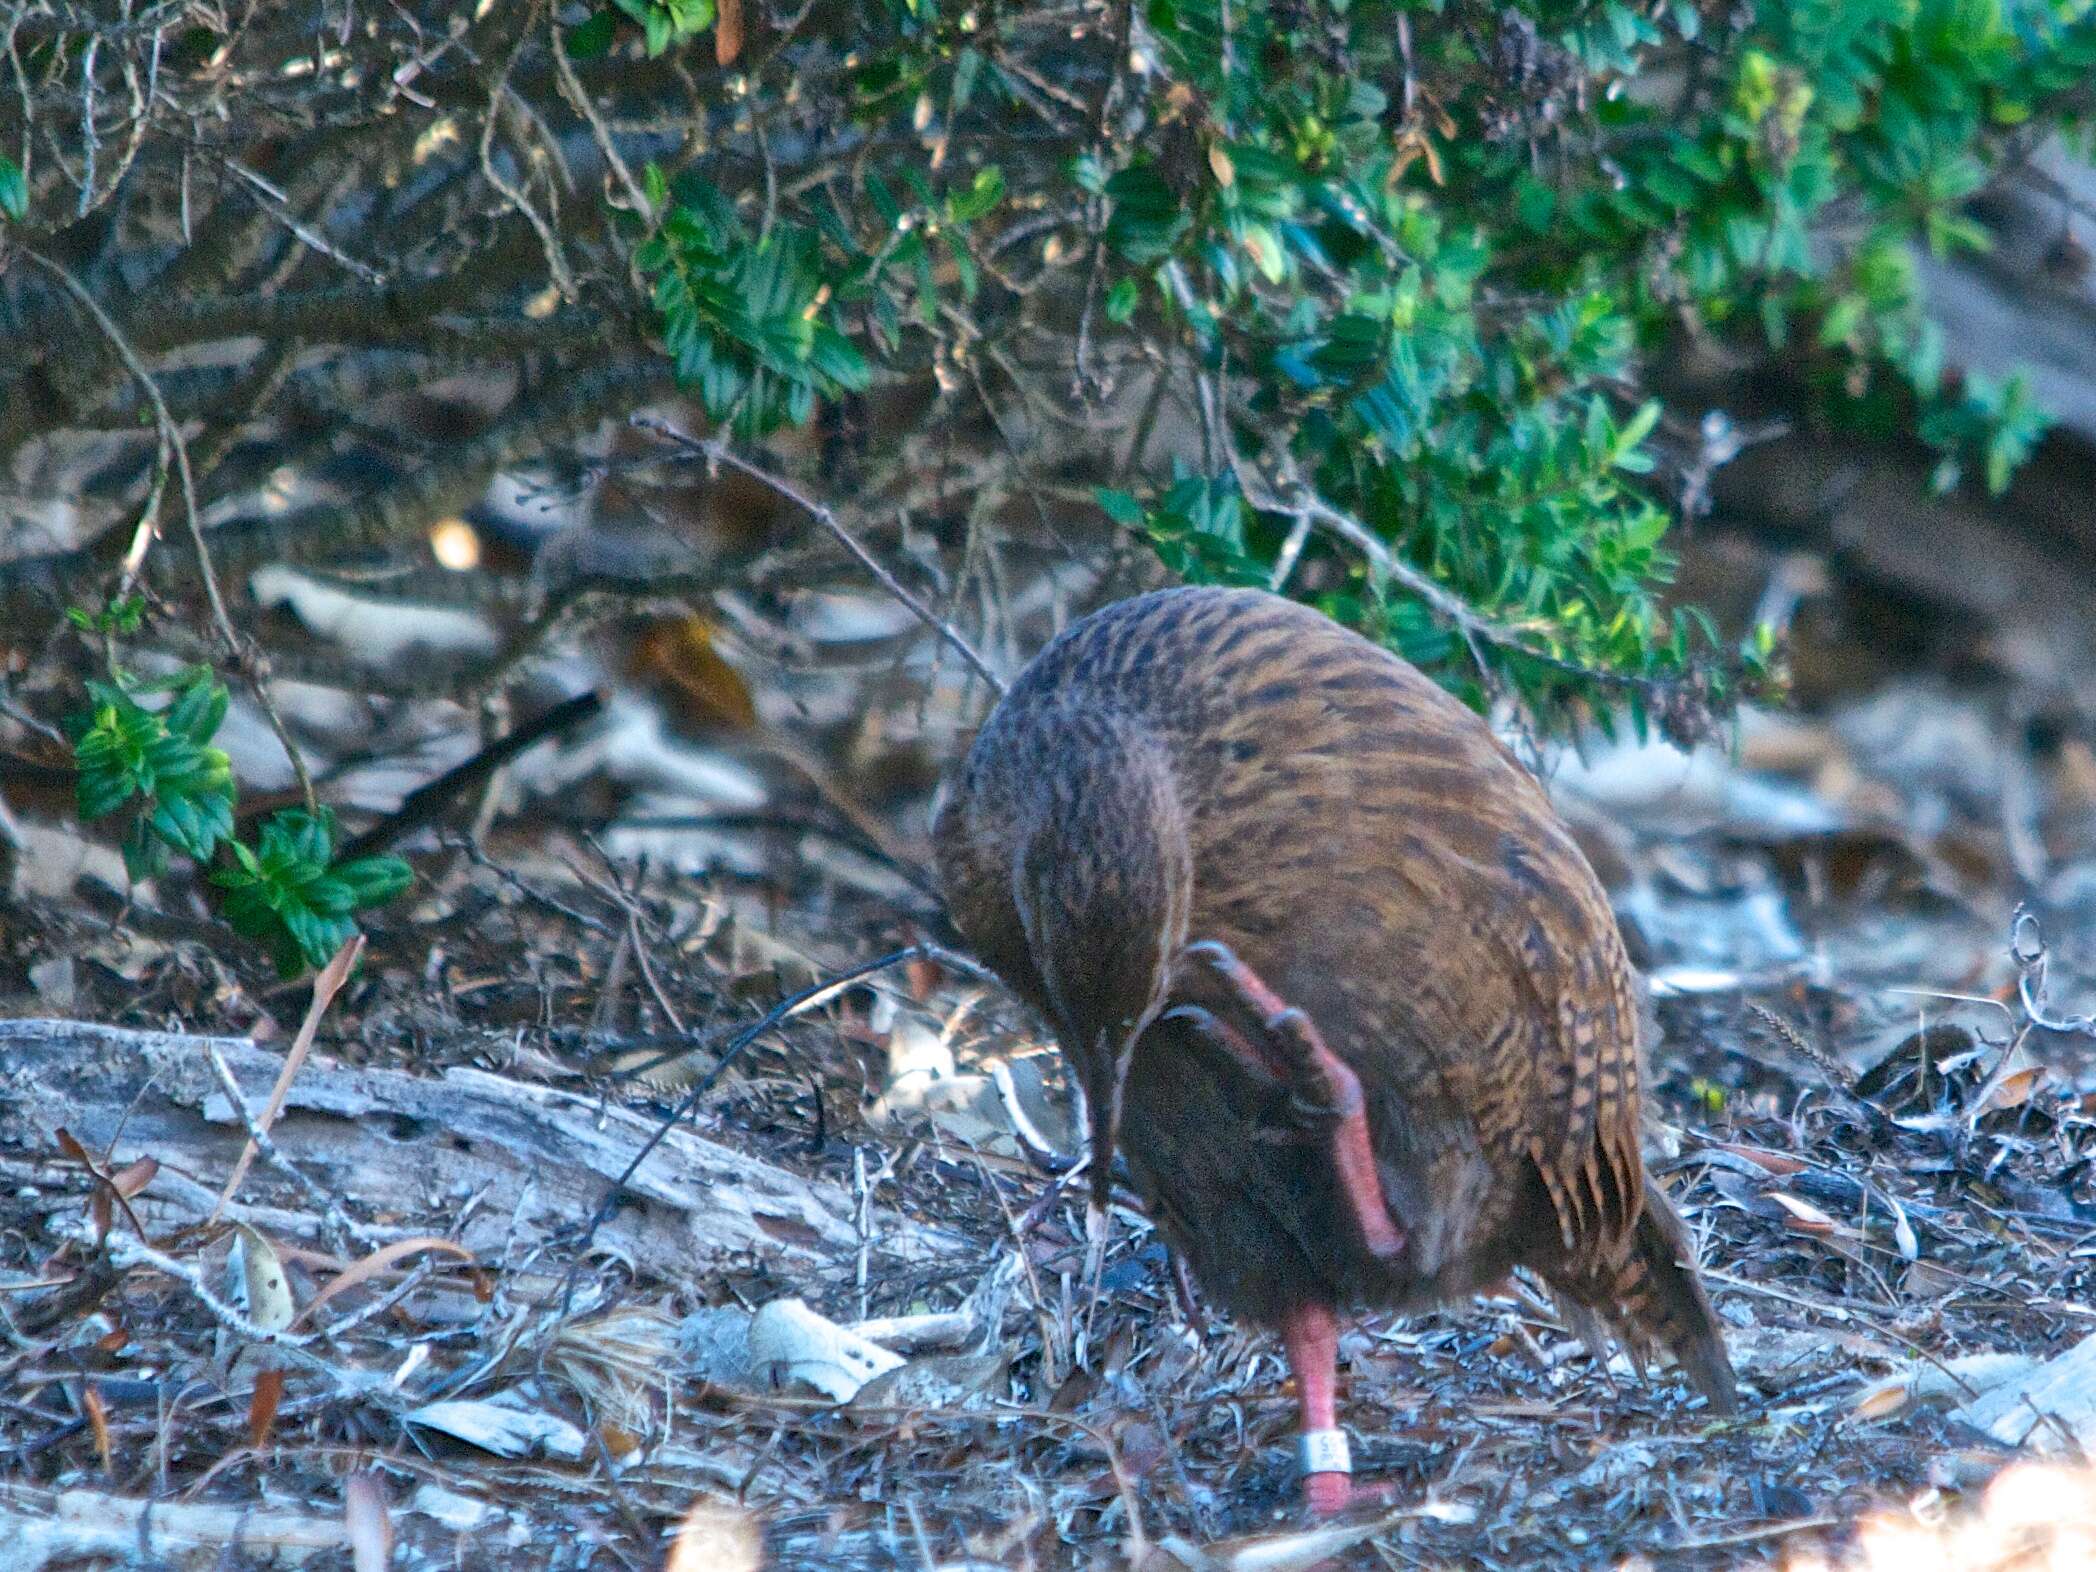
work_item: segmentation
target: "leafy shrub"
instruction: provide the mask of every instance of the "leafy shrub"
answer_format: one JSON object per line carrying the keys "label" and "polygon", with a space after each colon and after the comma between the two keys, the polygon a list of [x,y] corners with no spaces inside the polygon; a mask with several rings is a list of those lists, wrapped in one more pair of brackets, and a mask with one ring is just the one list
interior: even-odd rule
{"label": "leafy shrub", "polygon": [[[1912,255],[1985,245],[1964,204],[2044,131],[2085,132],[2096,59],[2090,0],[1528,0],[1512,5],[1149,0],[1089,24],[1052,25],[1028,8],[894,0],[810,16],[775,70],[749,81],[752,103],[850,104],[849,169],[792,197],[767,189],[765,236],[741,235],[715,187],[680,182],[641,254],[680,373],[748,431],[805,417],[814,393],[863,381],[846,337],[893,362],[909,359],[913,329],[949,358],[1026,310],[1010,237],[1024,225],[1081,266],[1071,358],[1080,387],[1104,365],[1180,365],[1203,399],[1204,455],[1175,479],[1101,499],[1187,578],[1290,585],[1478,699],[1504,685],[1547,721],[1614,705],[1688,735],[1774,672],[1764,635],[1725,651],[1703,618],[1660,602],[1670,575],[1650,367],[1687,339],[1781,353],[1832,415],[1910,429],[1939,450],[1938,485],[1954,486],[1972,463],[1998,491],[2046,426],[2021,383],[1946,375],[1942,336],[1924,314]],[[1304,487],[1360,529],[1350,542],[1320,526],[1305,543]],[[1414,593],[1423,576],[1471,611],[1467,619]]]}
{"label": "leafy shrub", "polygon": [[[265,945],[280,975],[288,978],[323,964],[356,931],[352,913],[382,904],[406,890],[413,877],[407,864],[388,855],[335,862],[333,815],[324,809],[284,808],[263,820],[254,849],[235,836],[236,787],[227,754],[210,744],[230,705],[228,691],[207,666],[193,666],[160,681],[140,680],[112,662],[109,678],[86,683],[91,705],[67,722],[78,772],[77,803],[82,820],[96,820],[132,806],[133,816],[122,846],[126,869],[133,881],[165,874],[173,851],[203,866],[218,862],[208,881],[223,892],[221,911],[234,930]],[[110,636],[137,630],[142,603],[127,599],[96,615],[75,610],[74,625]],[[139,700],[163,692],[172,696],[156,710]]]}

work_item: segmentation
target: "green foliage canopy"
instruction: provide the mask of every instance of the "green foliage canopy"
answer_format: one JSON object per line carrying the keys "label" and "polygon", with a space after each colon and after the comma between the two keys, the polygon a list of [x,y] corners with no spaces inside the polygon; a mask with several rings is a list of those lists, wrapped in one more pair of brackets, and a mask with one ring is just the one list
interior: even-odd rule
{"label": "green foliage canopy", "polygon": [[[824,461],[804,483],[857,526],[922,525],[988,584],[975,528],[1059,546],[1072,503],[1188,578],[1279,587],[1382,639],[1476,703],[1511,695],[1545,729],[1629,716],[1686,739],[1781,675],[1766,632],[1725,640],[1694,608],[1671,605],[1669,531],[1717,452],[1665,373],[1676,359],[1780,368],[1813,415],[1916,438],[1936,453],[1936,484],[2004,487],[2047,424],[2020,381],[1964,374],[1928,315],[1917,259],[1985,246],[1973,199],[2056,140],[2087,157],[2096,98],[2096,0],[1099,0],[1083,5],[931,0],[824,6],[735,0],[414,0],[346,10],[330,0],[237,9],[180,0],[113,23],[85,7],[31,8],[9,35],[13,91],[0,101],[0,317],[0,458],[72,456],[79,549],[0,559],[0,612],[85,604],[68,696],[83,815],[129,814],[133,873],[158,873],[175,851],[210,869],[227,913],[289,966],[324,958],[356,911],[401,886],[403,865],[342,868],[316,798],[240,837],[218,728],[227,671],[266,686],[219,594],[260,565],[423,552],[429,527],[550,446],[659,397],[671,372],[742,453],[786,427],[822,423]],[[406,456],[365,418],[370,399],[453,382],[512,395],[469,435]],[[559,621],[548,615],[475,671],[420,674],[440,690],[485,691]],[[117,664],[119,639],[193,664],[155,685]],[[208,535],[215,637],[184,626],[180,595],[205,588]],[[364,475],[346,498],[315,484],[361,443]],[[882,454],[827,462],[875,409]],[[280,475],[309,502],[277,507]]]}
{"label": "green foliage canopy", "polygon": [[[1652,438],[1663,414],[1647,368],[1685,338],[1789,357],[1823,406],[1840,417],[1912,429],[1939,451],[1938,485],[1953,486],[1972,464],[1999,491],[2046,425],[2019,382],[1946,375],[1942,335],[1924,314],[1913,255],[1985,245],[1964,204],[2052,131],[2085,136],[2096,69],[2096,27],[2088,0],[1766,0],[1756,5],[1536,0],[1513,6],[1156,0],[1062,27],[1025,8],[891,0],[827,14],[826,49],[805,39],[751,87],[850,105],[851,174],[807,193],[807,229],[776,219],[761,242],[738,239],[703,158],[659,198],[657,231],[643,249],[672,351],[713,412],[753,429],[806,415],[809,393],[861,385],[860,350],[894,361],[915,327],[955,357],[1040,281],[1015,275],[1013,215],[1039,215],[1047,254],[1081,250],[1072,355],[1080,395],[1099,393],[1117,364],[1174,364],[1199,386],[1203,452],[1162,485],[1107,490],[1103,505],[1189,578],[1293,585],[1471,695],[1508,685],[1546,719],[1604,691],[1688,734],[1770,672],[1766,638],[1723,652],[1706,621],[1658,601],[1671,569]],[[1313,491],[1351,530],[1344,574],[1306,570],[1301,498]],[[1423,575],[1474,614],[1410,593]],[[780,332],[797,307],[811,325]]]}

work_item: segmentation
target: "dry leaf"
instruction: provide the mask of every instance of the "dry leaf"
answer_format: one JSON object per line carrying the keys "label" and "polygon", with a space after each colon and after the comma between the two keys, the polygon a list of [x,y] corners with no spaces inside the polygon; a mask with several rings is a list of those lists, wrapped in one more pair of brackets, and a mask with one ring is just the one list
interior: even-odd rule
{"label": "dry leaf", "polygon": [[324,1305],[345,1291],[373,1277],[408,1256],[427,1251],[433,1251],[453,1255],[465,1261],[476,1272],[476,1297],[484,1301],[489,1297],[488,1285],[478,1276],[479,1268],[474,1254],[452,1240],[426,1235],[397,1241],[381,1248],[350,1266],[314,1296],[297,1319],[309,1319]]}
{"label": "dry leaf", "polygon": [[717,65],[724,67],[731,65],[739,55],[743,44],[743,21],[742,0],[716,0],[715,52]]}
{"label": "dry leaf", "polygon": [[1761,1147],[1735,1142],[1711,1142],[1712,1149],[1721,1150],[1746,1160],[1774,1175],[1786,1177],[1804,1170],[1811,1165],[1800,1159]]}
{"label": "dry leaf", "polygon": [[1851,1400],[1851,1416],[1866,1421],[1888,1418],[1919,1402],[1964,1403],[2007,1383],[2015,1383],[2040,1365],[2038,1360],[2022,1354],[1976,1353],[1950,1359],[1915,1363],[1895,1374],[1868,1385]]}
{"label": "dry leaf", "polygon": [[629,663],[635,674],[666,693],[682,725],[699,729],[723,728],[737,732],[753,729],[759,722],[754,700],[740,672],[718,653],[712,625],[702,617],[686,616],[651,621],[634,644]]}
{"label": "dry leaf", "polygon": [[281,1331],[291,1324],[298,1311],[287,1275],[273,1244],[263,1234],[246,1224],[238,1224],[237,1229],[248,1317],[259,1328],[268,1332]]}
{"label": "dry leaf", "polygon": [[111,1436],[109,1429],[107,1408],[97,1384],[89,1381],[82,1391],[82,1403],[93,1434],[96,1450],[105,1473],[113,1472]]}
{"label": "dry leaf", "polygon": [[849,1401],[873,1377],[904,1366],[904,1359],[816,1313],[797,1297],[772,1301],[759,1309],[749,1326],[748,1343],[752,1363],[760,1370],[770,1369],[774,1379],[803,1382],[839,1402]]}
{"label": "dry leaf", "polygon": [[2042,1086],[2049,1077],[2049,1071],[2043,1065],[2031,1065],[1995,1079],[1973,1111],[1974,1118],[1991,1111],[2014,1109],[2026,1103]]}
{"label": "dry leaf", "polygon": [[[265,1110],[256,1123],[265,1136],[281,1112],[291,1084],[308,1054],[322,1017],[348,977],[364,947],[365,937],[356,932],[342,945],[314,981],[309,1007],[282,1067]],[[214,1222],[241,1184],[259,1148],[250,1137],[208,1221]]]}
{"label": "dry leaf", "polygon": [[1895,1242],[1903,1259],[1911,1263],[1918,1261],[1920,1252],[1918,1238],[1904,1208],[1889,1193],[1880,1197],[1893,1213]]}
{"label": "dry leaf", "polygon": [[1814,1235],[1829,1235],[1835,1232],[1838,1226],[1833,1218],[1817,1206],[1785,1192],[1769,1191],[1766,1196],[1790,1214],[1790,1225],[1794,1231]]}
{"label": "dry leaf", "polygon": [[1902,1293],[1910,1298],[1921,1299],[1940,1298],[1964,1286],[1964,1281],[1959,1275],[1933,1263],[1925,1261],[1915,1261],[1902,1276],[1901,1285]]}
{"label": "dry leaf", "polygon": [[109,1182],[117,1195],[126,1200],[134,1198],[144,1190],[158,1173],[160,1165],[156,1159],[144,1156],[109,1175]]}
{"label": "dry leaf", "polygon": [[599,1440],[603,1443],[606,1453],[615,1460],[621,1461],[639,1450],[645,1438],[641,1435],[609,1421],[599,1423],[596,1429]]}
{"label": "dry leaf", "polygon": [[1874,1421],[1891,1417],[1905,1410],[1913,1400],[1912,1388],[1903,1377],[1876,1383],[1864,1390],[1851,1405],[1851,1415],[1859,1420]]}
{"label": "dry leaf", "polygon": [[901,1367],[873,1377],[852,1398],[847,1406],[855,1410],[943,1408],[982,1409],[1006,1393],[1011,1355],[1008,1350],[980,1354],[924,1355]]}
{"label": "dry leaf", "polygon": [[273,1367],[258,1370],[248,1408],[247,1419],[248,1444],[258,1453],[268,1447],[284,1390],[285,1374],[281,1368]]}
{"label": "dry leaf", "polygon": [[503,1457],[547,1456],[577,1461],[588,1451],[586,1437],[580,1429],[561,1417],[531,1406],[514,1391],[502,1391],[485,1400],[438,1401],[415,1409],[402,1416],[409,1423],[441,1432]]}

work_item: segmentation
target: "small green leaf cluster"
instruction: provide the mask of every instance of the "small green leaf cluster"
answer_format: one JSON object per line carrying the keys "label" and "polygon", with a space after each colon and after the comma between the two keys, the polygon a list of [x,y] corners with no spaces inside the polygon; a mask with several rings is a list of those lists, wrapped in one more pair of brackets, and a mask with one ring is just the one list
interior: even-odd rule
{"label": "small green leaf cluster", "polygon": [[902,353],[906,321],[932,333],[941,326],[941,308],[973,305],[981,290],[982,272],[975,255],[974,227],[1005,199],[1004,173],[995,164],[979,168],[966,181],[950,181],[941,189],[926,170],[906,163],[894,170],[902,194],[873,170],[865,181],[866,198],[878,240],[872,247],[862,247],[850,232],[831,229],[852,259],[839,278],[839,301],[864,311],[871,338],[886,356]]}
{"label": "small green leaf cluster", "polygon": [[[223,892],[221,910],[233,929],[266,946],[279,973],[288,978],[325,963],[355,930],[352,913],[384,903],[406,890],[413,877],[407,864],[388,855],[335,862],[333,817],[327,810],[281,809],[263,822],[254,849],[235,836],[236,785],[227,753],[211,744],[230,704],[227,690],[207,666],[192,666],[162,680],[145,681],[114,667],[109,679],[86,682],[89,706],[66,721],[77,770],[77,806],[83,822],[133,810],[122,848],[128,876],[137,881],[164,875],[174,851],[202,866],[218,863],[208,881]],[[111,633],[135,631],[143,605],[127,598],[93,615],[75,608],[68,616],[82,630]],[[164,692],[168,700],[154,709],[140,700]]]}
{"label": "small green leaf cluster", "polygon": [[222,912],[233,928],[266,945],[281,976],[294,977],[307,967],[322,965],[357,931],[352,913],[388,902],[409,888],[413,873],[401,859],[380,856],[335,863],[334,856],[335,824],[330,810],[282,809],[263,823],[255,849],[229,839],[230,864],[211,873],[209,882],[225,891]]}
{"label": "small green leaf cluster", "polygon": [[[202,863],[232,834],[235,787],[227,754],[209,744],[225,714],[228,694],[207,667],[191,667],[163,683],[89,680],[86,685],[91,707],[70,717],[67,729],[76,753],[78,810],[83,820],[101,819],[138,800],[123,846],[127,874],[136,881],[164,873],[171,847]],[[140,704],[137,692],[172,691],[171,699],[157,711]]]}
{"label": "small green leaf cluster", "polygon": [[1271,576],[1270,565],[1256,554],[1246,531],[1254,518],[1232,476],[1213,477],[1185,472],[1183,466],[1173,483],[1147,507],[1127,491],[1103,488],[1097,493],[1101,506],[1118,525],[1146,535],[1166,567],[1190,582],[1256,587],[1265,585]]}
{"label": "small green leaf cluster", "polygon": [[614,0],[617,9],[644,30],[648,57],[652,58],[702,32],[713,24],[715,13],[715,0]]}
{"label": "small green leaf cluster", "polygon": [[[1620,270],[1647,343],[1677,330],[1681,316],[1712,334],[1753,333],[1798,355],[1833,407],[1870,425],[1906,424],[1941,452],[1936,484],[1952,487],[1975,458],[1991,490],[2001,490],[2046,424],[2016,376],[1982,384],[1946,374],[1942,334],[1926,316],[1913,255],[1918,247],[1938,256],[1987,249],[1988,235],[1965,209],[2001,166],[2026,155],[2034,128],[2084,128],[2096,69],[2096,12],[2086,0],[1792,0],[1705,22],[1706,7],[1673,4],[1665,28],[1647,18],[1614,66],[1627,82],[1654,66],[1693,62],[1682,88],[1615,96],[1593,115],[1607,157],[1586,169],[1521,169],[1515,148],[1485,149],[1451,162],[1469,193],[1512,179],[1533,275],[1548,278],[1592,277],[1596,263]],[[1601,38],[1621,38],[1622,7],[1609,4],[1567,37],[1595,58]]]}
{"label": "small green leaf cluster", "polygon": [[860,391],[869,384],[867,361],[826,310],[832,293],[818,235],[808,227],[782,220],[753,237],[720,190],[693,175],[680,180],[673,191],[657,167],[648,167],[647,195],[661,222],[636,250],[635,265],[652,280],[652,297],[679,380],[697,392],[709,416],[747,435],[810,419],[816,398]]}

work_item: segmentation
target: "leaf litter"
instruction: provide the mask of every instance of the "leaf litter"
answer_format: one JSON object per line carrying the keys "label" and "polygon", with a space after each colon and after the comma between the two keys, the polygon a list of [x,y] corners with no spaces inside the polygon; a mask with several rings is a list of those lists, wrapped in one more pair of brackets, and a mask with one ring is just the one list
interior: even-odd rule
{"label": "leaf litter", "polygon": [[[2078,1463],[2096,1419],[2092,1130],[2096,809],[2066,771],[2016,829],[1958,746],[1888,748],[1886,722],[1864,715],[1695,767],[1627,748],[1553,782],[1616,899],[1653,996],[1651,1160],[1696,1227],[1748,1400],[1739,1422],[1714,1424],[1669,1374],[1602,1363],[1522,1285],[1431,1316],[1365,1318],[1342,1342],[1343,1416],[1390,1505],[1336,1525],[1301,1524],[1287,1456],[1295,1415],[1276,1346],[1189,1298],[1131,1195],[1117,1208],[1098,1305],[1085,1295],[1082,1195],[1066,1089],[1039,1027],[976,976],[921,955],[765,1028],[731,1065],[724,1048],[778,1000],[920,934],[893,892],[804,844],[695,877],[640,860],[608,872],[594,843],[496,831],[420,911],[372,928],[373,954],[301,1035],[311,1047],[271,1108],[276,1055],[200,1043],[277,1036],[306,999],[219,962],[206,938],[168,929],[132,943],[78,917],[59,882],[12,890],[5,1015],[71,1015],[149,1034],[175,1021],[199,1040],[152,1038],[151,1076],[89,1073],[149,1040],[8,1036],[0,1126],[0,1507],[20,1566],[118,1565],[144,1544],[165,1564],[894,1569],[1665,1566],[2064,1566],[2096,1498]],[[613,1189],[652,1124],[714,1075],[686,1125]]]}

